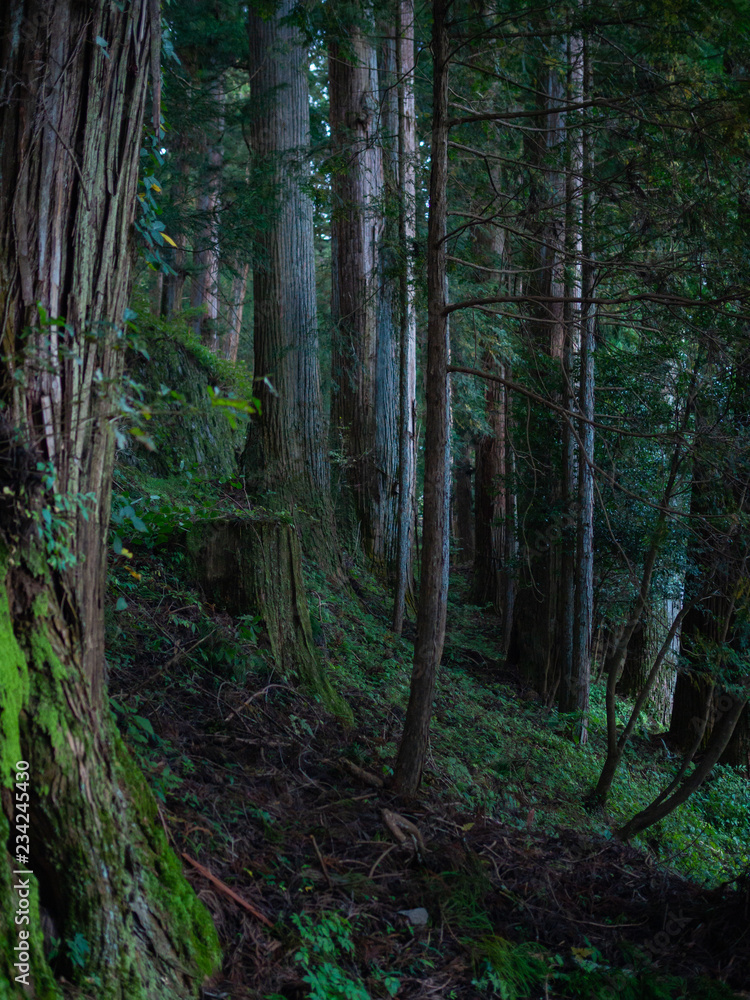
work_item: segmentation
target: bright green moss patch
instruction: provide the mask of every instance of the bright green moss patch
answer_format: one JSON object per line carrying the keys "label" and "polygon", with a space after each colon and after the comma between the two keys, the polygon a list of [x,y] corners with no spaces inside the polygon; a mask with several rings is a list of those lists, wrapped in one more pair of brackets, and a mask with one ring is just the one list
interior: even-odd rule
{"label": "bright green moss patch", "polygon": [[[16,763],[23,758],[20,744],[19,723],[19,714],[29,695],[29,680],[27,664],[13,631],[6,590],[4,585],[0,591],[0,782],[8,788],[12,783]],[[7,566],[7,553],[0,554],[0,573],[5,581]]]}

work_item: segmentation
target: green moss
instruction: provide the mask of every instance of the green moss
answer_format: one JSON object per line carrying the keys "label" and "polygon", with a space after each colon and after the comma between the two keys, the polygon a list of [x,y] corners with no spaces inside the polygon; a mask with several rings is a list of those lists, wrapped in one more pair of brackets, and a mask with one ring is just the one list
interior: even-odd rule
{"label": "green moss", "polygon": [[[11,787],[16,763],[23,758],[20,744],[19,715],[29,696],[29,680],[27,663],[13,632],[6,589],[4,584],[0,591],[0,784]],[[0,554],[0,574],[5,582],[7,567],[7,553],[3,550]]]}
{"label": "green moss", "polygon": [[217,933],[209,914],[184,876],[180,862],[170,847],[159,821],[156,801],[118,733],[115,738],[116,773],[121,785],[126,789],[136,811],[136,820],[148,836],[148,848],[153,854],[153,858],[142,858],[144,869],[144,885],[149,905],[156,911],[162,910],[168,917],[169,932],[177,951],[181,951],[192,962],[194,970],[205,976],[214,972],[220,963],[222,955]]}
{"label": "green moss", "polygon": [[58,751],[64,746],[64,728],[56,706],[66,703],[62,691],[62,681],[68,672],[53,649],[48,633],[47,599],[36,598],[34,605],[34,623],[29,636],[29,649],[34,667],[31,688],[31,692],[34,702],[35,723],[47,733],[53,750]]}
{"label": "green moss", "polygon": [[[36,879],[32,877],[29,914],[31,919],[28,925],[16,926],[15,921],[17,896],[13,887],[15,878],[23,876],[13,876],[13,860],[6,854],[6,862],[0,865],[0,1000],[15,1000],[29,995],[21,984],[15,984],[15,978],[20,972],[13,966],[17,958],[13,947],[19,943],[19,930],[29,930],[30,980],[34,985],[34,996],[40,1000],[60,1000],[60,995],[44,956],[42,934],[40,928],[38,886]],[[0,843],[8,843],[10,828],[4,813],[0,810]]]}

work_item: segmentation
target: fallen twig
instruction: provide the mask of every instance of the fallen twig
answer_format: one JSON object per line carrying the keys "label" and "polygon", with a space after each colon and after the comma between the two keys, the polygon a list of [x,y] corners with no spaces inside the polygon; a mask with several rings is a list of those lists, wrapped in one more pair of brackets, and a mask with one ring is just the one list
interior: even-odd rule
{"label": "fallen twig", "polygon": [[343,758],[338,762],[342,765],[352,774],[365,783],[377,788],[383,788],[384,784],[383,780],[377,776],[357,766],[357,765],[345,758]]}
{"label": "fallen twig", "polygon": [[320,863],[321,869],[329,888],[333,888],[332,882],[324,859],[317,844],[315,837],[311,836],[312,843],[314,847],[317,856]]}
{"label": "fallen twig", "polygon": [[219,891],[245,909],[265,925],[270,928],[274,926],[272,921],[239,895],[202,865],[182,851],[182,857],[202,875],[214,885]]}

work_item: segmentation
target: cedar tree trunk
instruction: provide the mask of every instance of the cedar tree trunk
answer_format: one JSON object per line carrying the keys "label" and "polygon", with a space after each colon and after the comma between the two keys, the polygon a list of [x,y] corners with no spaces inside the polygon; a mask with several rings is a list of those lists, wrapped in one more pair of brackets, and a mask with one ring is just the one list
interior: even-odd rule
{"label": "cedar tree trunk", "polygon": [[433,9],[433,118],[428,235],[428,313],[425,463],[423,542],[417,631],[409,701],[393,779],[394,787],[403,794],[414,795],[419,787],[427,750],[436,678],[445,640],[449,560],[449,482],[450,396],[448,379],[449,343],[446,258],[448,135],[448,38],[446,18],[450,0],[436,0]]}
{"label": "cedar tree trunk", "polygon": [[[36,997],[59,995],[43,951],[40,913],[44,912],[63,942],[81,937],[89,948],[83,970],[72,965],[65,947],[53,970],[102,998],[175,998],[190,995],[216,963],[218,946],[213,925],[184,879],[158,819],[156,804],[111,723],[105,687],[103,609],[116,391],[122,368],[122,326],[129,288],[131,237],[149,64],[158,63],[159,8],[139,0],[120,5],[102,0],[9,0],[0,13],[2,76],[0,80],[0,307],[3,315],[2,406],[3,502],[0,551],[0,757],[3,800],[0,835],[17,856],[0,856],[0,982],[5,996],[22,995],[12,957],[21,929],[10,922],[22,896],[14,892],[14,869],[30,870],[28,981]],[[18,761],[28,762],[28,801],[14,809],[12,788]],[[18,854],[28,844],[28,860]]]}

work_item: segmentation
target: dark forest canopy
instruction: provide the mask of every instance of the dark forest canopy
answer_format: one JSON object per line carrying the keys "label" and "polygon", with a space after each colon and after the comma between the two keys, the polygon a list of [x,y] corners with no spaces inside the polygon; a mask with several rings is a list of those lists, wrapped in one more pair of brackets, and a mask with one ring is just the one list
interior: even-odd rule
{"label": "dark forest canopy", "polygon": [[[739,935],[750,867],[750,531],[750,100],[750,8],[743,2],[455,2],[8,0],[0,13],[0,481],[0,749],[4,854],[0,861],[0,997],[193,997],[210,975],[219,995],[340,997],[727,996],[749,984],[750,953]],[[581,851],[589,858],[585,910],[571,896]],[[598,871],[626,873],[634,890],[597,888]],[[662,853],[660,888],[646,874],[645,850]],[[357,831],[348,869],[337,814]],[[664,929],[677,899],[691,915],[674,933]],[[555,872],[549,896],[535,896],[539,869]],[[650,929],[619,938],[615,926]]]}

